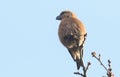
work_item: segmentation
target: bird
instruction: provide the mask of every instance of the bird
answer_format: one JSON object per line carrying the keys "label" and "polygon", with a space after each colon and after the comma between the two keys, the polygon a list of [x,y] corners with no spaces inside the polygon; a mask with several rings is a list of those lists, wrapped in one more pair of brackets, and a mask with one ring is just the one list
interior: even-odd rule
{"label": "bird", "polygon": [[84,67],[83,56],[83,49],[87,34],[86,29],[84,24],[79,20],[74,12],[67,10],[65,10],[61,12],[56,18],[56,20],[60,20],[61,21],[59,25],[58,31],[58,35],[60,40],[62,44],[66,47],[74,61],[76,62],[77,70],[81,69],[80,68],[80,67]]}

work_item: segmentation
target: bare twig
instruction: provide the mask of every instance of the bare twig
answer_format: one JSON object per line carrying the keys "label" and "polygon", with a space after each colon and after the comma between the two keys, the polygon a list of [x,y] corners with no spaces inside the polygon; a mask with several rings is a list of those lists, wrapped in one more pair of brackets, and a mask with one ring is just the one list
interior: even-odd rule
{"label": "bare twig", "polygon": [[83,74],[78,72],[74,72],[74,74],[79,75],[81,75],[83,77],[87,77],[87,75],[86,74],[88,69],[91,64],[92,63],[88,62],[87,67],[83,66]]}
{"label": "bare twig", "polygon": [[94,54],[97,54],[94,52],[92,52],[92,54],[93,57],[97,59],[107,72],[108,70],[102,62],[101,60],[101,56],[100,53],[98,57],[95,55],[93,55]]}
{"label": "bare twig", "polygon": [[74,72],[74,74],[80,75],[84,77],[84,75],[83,74],[78,72]]}
{"label": "bare twig", "polygon": [[86,72],[91,64],[89,61],[86,68]]}
{"label": "bare twig", "polygon": [[108,67],[109,72],[107,72],[108,77],[114,77],[114,74],[112,73],[111,62],[112,61],[108,60],[108,65],[109,69]]}
{"label": "bare twig", "polygon": [[92,53],[92,57],[96,58],[100,63],[107,72],[107,76],[110,77],[114,77],[114,74],[112,73],[111,62],[112,61],[108,60],[108,68],[109,66],[108,70],[107,67],[102,63],[101,58],[101,57],[100,53],[98,57],[96,56],[96,52],[92,52],[91,55]]}

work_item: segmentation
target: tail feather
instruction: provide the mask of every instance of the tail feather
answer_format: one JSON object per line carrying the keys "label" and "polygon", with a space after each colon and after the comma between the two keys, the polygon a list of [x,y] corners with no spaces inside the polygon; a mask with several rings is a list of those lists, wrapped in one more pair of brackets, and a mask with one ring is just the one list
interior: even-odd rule
{"label": "tail feather", "polygon": [[[83,50],[84,44],[87,34],[85,34],[85,35],[80,37],[80,38],[78,43],[78,38],[75,43],[76,43],[75,47],[74,44],[72,47],[68,48],[68,50],[71,55],[73,59],[76,63],[77,67],[77,71],[78,69],[79,71],[80,67],[84,67],[83,56]],[[72,41],[72,38],[71,39]]]}
{"label": "tail feather", "polygon": [[80,59],[76,60],[77,68],[77,70],[79,70],[81,66],[82,68],[84,65],[82,57],[83,59],[83,45],[79,47],[79,49]]}
{"label": "tail feather", "polygon": [[76,61],[77,66],[77,70],[79,70],[82,65],[83,68],[84,64],[82,59],[78,61]]}
{"label": "tail feather", "polygon": [[84,65],[82,58],[83,58],[83,46],[79,46],[81,47],[68,49],[73,59],[76,63],[77,67],[77,70],[79,70],[81,66],[82,68]]}

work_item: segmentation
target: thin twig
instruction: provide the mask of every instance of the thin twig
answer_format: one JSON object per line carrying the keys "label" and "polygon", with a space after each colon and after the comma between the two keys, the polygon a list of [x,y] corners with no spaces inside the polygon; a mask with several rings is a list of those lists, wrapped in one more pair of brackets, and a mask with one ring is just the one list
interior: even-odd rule
{"label": "thin twig", "polygon": [[107,72],[108,71],[107,67],[104,67],[106,66],[102,63],[101,59],[95,56],[94,56],[100,63],[104,68]]}
{"label": "thin twig", "polygon": [[83,74],[78,72],[74,72],[74,74],[80,75],[84,77],[84,75]]}
{"label": "thin twig", "polygon": [[74,74],[79,75],[81,75],[83,77],[87,77],[87,73],[86,75],[88,69],[91,64],[92,63],[88,62],[87,67],[83,66],[83,74],[78,72],[74,72]]}
{"label": "thin twig", "polygon": [[108,68],[109,66],[108,70],[106,66],[105,68],[105,66],[102,62],[101,60],[101,56],[100,53],[98,57],[96,56],[96,52],[93,52],[91,53],[93,57],[97,59],[103,67],[107,72],[107,76],[110,77],[114,77],[114,73],[113,75],[111,65],[110,63],[112,62],[109,60],[108,61]]}

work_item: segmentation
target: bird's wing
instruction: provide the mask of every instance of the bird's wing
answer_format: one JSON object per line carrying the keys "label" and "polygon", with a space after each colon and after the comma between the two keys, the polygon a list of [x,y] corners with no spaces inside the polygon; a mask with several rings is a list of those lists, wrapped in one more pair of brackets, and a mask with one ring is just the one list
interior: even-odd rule
{"label": "bird's wing", "polygon": [[61,26],[65,28],[62,28],[62,29],[60,33],[60,37],[62,41],[63,44],[68,48],[72,48],[74,46],[78,45],[79,41],[80,34],[79,27],[78,25],[77,27],[77,25],[73,23],[74,24],[66,24],[65,26]]}

